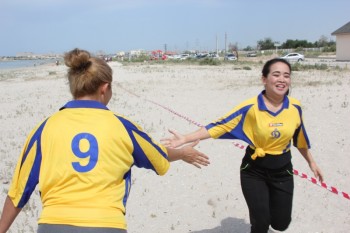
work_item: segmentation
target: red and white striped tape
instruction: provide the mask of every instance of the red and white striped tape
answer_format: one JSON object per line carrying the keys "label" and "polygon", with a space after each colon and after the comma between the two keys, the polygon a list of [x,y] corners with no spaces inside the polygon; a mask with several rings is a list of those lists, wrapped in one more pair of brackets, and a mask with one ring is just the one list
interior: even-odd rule
{"label": "red and white striped tape", "polygon": [[294,169],[294,171],[293,169],[294,175],[298,175],[300,177],[308,180],[313,183],[318,185],[326,189],[335,194],[342,196],[347,199],[350,200],[350,196],[349,194],[342,191],[340,191],[336,188],[332,186],[330,186],[323,182],[319,182],[316,178],[308,176],[308,175],[304,173],[300,173],[300,172]]}
{"label": "red and white striped tape", "polygon": [[[306,179],[313,183],[314,184],[319,185],[319,186],[324,188],[335,194],[343,196],[345,198],[350,200],[350,195],[347,193],[340,191],[336,188],[332,186],[330,186],[323,182],[318,181],[316,178],[307,175],[307,174],[299,172],[298,170],[294,169],[293,170],[294,175],[296,175],[304,179]],[[237,147],[244,150],[245,146],[236,142],[232,143]]]}
{"label": "red and white striped tape", "polygon": [[[316,178],[309,176],[308,175],[304,173],[300,173],[297,169],[293,169],[293,173],[298,176],[304,179],[306,179],[313,183],[322,187],[333,193],[341,196],[349,200],[350,200],[350,196],[349,194],[342,191],[340,191],[336,188],[332,186],[330,186],[323,182],[318,181]],[[195,125],[199,127],[203,127],[203,125],[193,120],[186,116],[179,113],[168,107],[151,100],[145,98],[143,99],[158,106],[184,119],[190,123]],[[119,84],[117,84],[119,87],[132,95],[136,96],[136,97],[140,98],[142,97],[126,89]],[[243,148],[247,147],[237,142],[233,142],[233,145],[241,149],[245,149]]]}

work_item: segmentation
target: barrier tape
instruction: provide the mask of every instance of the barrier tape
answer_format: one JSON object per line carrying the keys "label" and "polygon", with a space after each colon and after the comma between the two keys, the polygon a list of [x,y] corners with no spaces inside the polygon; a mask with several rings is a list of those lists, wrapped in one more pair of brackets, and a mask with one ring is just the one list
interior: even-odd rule
{"label": "barrier tape", "polygon": [[[333,193],[343,197],[349,200],[350,200],[350,196],[349,194],[342,191],[340,191],[336,188],[332,186],[330,186],[323,182],[318,181],[316,178],[309,176],[308,175],[304,173],[300,173],[297,169],[293,169],[293,174],[300,177],[301,178],[306,179],[312,183],[324,188]],[[205,126],[201,124],[184,115],[181,114],[168,107],[151,100],[144,98],[144,100],[156,105],[184,119],[190,123],[195,125],[199,127]],[[118,83],[117,84],[119,87],[132,95],[136,96],[136,97],[140,98],[142,97],[138,95],[123,87]],[[236,142],[233,142],[233,145],[241,149],[245,149],[246,146]]]}

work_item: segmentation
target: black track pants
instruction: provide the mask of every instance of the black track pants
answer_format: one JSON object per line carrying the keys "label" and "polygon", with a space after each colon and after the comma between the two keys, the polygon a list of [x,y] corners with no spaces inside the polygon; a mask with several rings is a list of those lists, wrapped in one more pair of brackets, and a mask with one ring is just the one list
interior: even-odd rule
{"label": "black track pants", "polygon": [[276,230],[283,231],[287,229],[291,221],[292,205],[294,184],[292,164],[288,164],[286,167],[277,170],[263,169],[249,164],[243,161],[241,168],[241,187],[249,210],[251,227],[251,233],[267,233],[270,225]]}

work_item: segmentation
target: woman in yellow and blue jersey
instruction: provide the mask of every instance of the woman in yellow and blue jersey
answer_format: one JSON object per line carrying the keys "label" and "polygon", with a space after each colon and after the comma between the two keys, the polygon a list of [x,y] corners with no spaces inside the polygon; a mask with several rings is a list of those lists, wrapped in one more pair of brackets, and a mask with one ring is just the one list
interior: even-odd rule
{"label": "woman in yellow and blue jersey", "polygon": [[268,61],[264,66],[262,72],[262,82],[265,88],[259,95],[243,102],[234,108],[221,118],[194,132],[183,136],[175,131],[169,130],[175,136],[161,140],[165,145],[174,148],[187,143],[208,138],[225,139],[240,139],[248,144],[241,166],[241,187],[248,206],[252,233],[267,233],[270,226],[276,230],[282,231],[288,228],[291,221],[293,192],[294,186],[290,147],[292,143],[300,152],[306,160],[314,174],[319,180],[323,182],[323,175],[314,160],[309,150],[310,144],[303,121],[301,105],[298,100],[288,96],[291,79],[291,66],[286,60],[276,58]]}
{"label": "woman in yellow and blue jersey", "polygon": [[126,232],[125,209],[131,185],[131,167],[135,165],[141,168],[151,169],[159,175],[164,175],[169,168],[169,162],[181,159],[198,167],[208,165],[208,157],[193,148],[196,143],[180,149],[167,148],[156,142],[136,124],[124,117],[111,111],[106,107],[112,96],[112,70],[104,60],[91,56],[89,52],[83,50],[75,49],[65,55],[65,63],[69,67],[68,74],[69,86],[74,99],[65,104],[60,110],[37,125],[29,135],[18,162],[3,210],[0,222],[0,233],[5,233],[27,202],[38,184],[43,209],[38,222],[38,233],[45,233],[67,232],[74,233],[86,232],[97,233],[119,233]]}

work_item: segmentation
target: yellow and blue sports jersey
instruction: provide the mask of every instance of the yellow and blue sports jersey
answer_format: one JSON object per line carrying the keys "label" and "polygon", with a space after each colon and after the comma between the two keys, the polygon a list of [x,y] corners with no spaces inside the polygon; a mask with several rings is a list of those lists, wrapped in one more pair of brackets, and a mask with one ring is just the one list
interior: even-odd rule
{"label": "yellow and blue sports jersey", "polygon": [[256,152],[252,158],[254,161],[257,156],[262,157],[266,154],[275,155],[279,155],[289,151],[292,139],[295,147],[300,148],[310,148],[309,140],[303,123],[301,106],[299,101],[291,97],[285,96],[282,107],[278,112],[274,113],[268,110],[263,100],[264,91],[258,96],[245,101],[233,109],[224,116],[216,121],[207,125],[206,128],[212,138],[231,139],[239,139],[244,141],[250,145]]}
{"label": "yellow and blue sports jersey", "polygon": [[16,207],[22,208],[28,201],[37,184],[40,192],[43,208],[41,215],[38,222],[52,224],[65,224],[77,226],[98,227],[106,227],[126,229],[125,208],[131,185],[131,167],[135,165],[142,168],[151,169],[160,175],[165,174],[169,168],[166,148],[155,142],[135,124],[123,117],[112,112],[104,105],[96,101],[82,100],[76,100],[69,102],[56,113],[37,126],[30,134],[23,149],[15,171],[12,183],[8,194]]}

